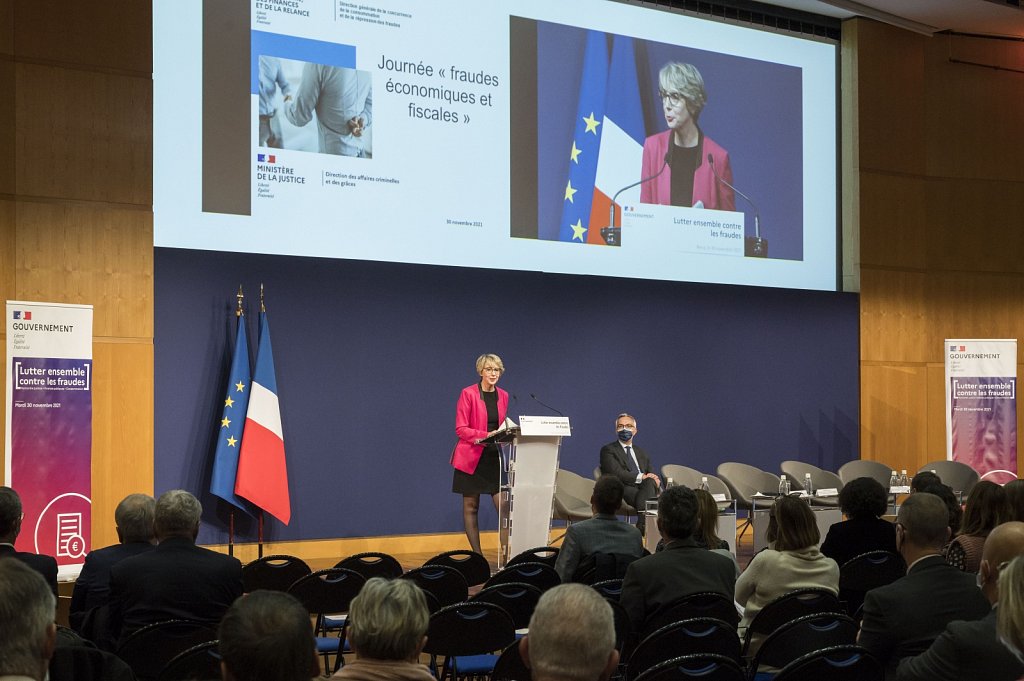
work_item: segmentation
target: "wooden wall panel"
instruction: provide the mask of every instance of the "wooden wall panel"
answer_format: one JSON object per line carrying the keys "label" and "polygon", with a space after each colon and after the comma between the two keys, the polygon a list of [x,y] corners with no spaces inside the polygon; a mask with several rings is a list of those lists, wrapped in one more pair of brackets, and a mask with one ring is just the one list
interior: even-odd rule
{"label": "wooden wall panel", "polygon": [[0,0],[0,55],[14,55],[14,0]]}
{"label": "wooden wall panel", "polygon": [[861,361],[902,363],[927,361],[930,339],[925,309],[927,278],[924,273],[893,270],[879,270],[866,268],[862,268],[861,308]]}
{"label": "wooden wall panel", "polygon": [[151,339],[153,335],[153,258],[152,213],[141,209],[62,203],[26,201],[18,203],[17,247],[18,251],[18,297],[27,300],[49,300],[72,303],[86,303],[95,305],[94,335]]}
{"label": "wooden wall panel", "polygon": [[[0,150],[8,150],[0,155],[0,195],[5,194],[9,195],[15,193],[15,155],[9,151],[15,149],[15,97],[0,97]],[[14,62],[0,55],[0,87],[4,92],[13,93],[16,87]]]}
{"label": "wooden wall panel", "polygon": [[16,143],[17,193],[21,195],[152,205],[152,79],[23,63],[16,65],[16,124],[18,133]]}
{"label": "wooden wall panel", "polygon": [[[16,245],[16,206],[14,202],[0,199],[0,302],[15,298]],[[5,337],[5,327],[0,325],[0,339]]]}
{"label": "wooden wall panel", "polygon": [[859,172],[861,199],[859,203],[860,220],[869,225],[887,224],[889,228],[884,230],[878,229],[862,230],[860,236],[860,262],[862,266],[899,267],[909,269],[923,269],[927,263],[928,250],[927,245],[931,230],[927,220],[926,203],[928,199],[927,181],[921,177],[869,171]]}
{"label": "wooden wall panel", "polygon": [[911,366],[881,365],[862,365],[861,378],[861,457],[883,462],[895,469],[915,470],[927,452],[926,425],[928,413],[925,397],[928,383],[927,370],[924,365]]}

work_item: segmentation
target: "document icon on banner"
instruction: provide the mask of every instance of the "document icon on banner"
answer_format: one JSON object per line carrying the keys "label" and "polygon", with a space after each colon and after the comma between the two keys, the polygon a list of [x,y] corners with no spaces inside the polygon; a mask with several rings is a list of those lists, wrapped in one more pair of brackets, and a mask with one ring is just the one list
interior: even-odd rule
{"label": "document icon on banner", "polygon": [[57,518],[57,545],[56,556],[63,557],[80,558],[84,553],[84,540],[82,534],[82,513],[58,513]]}

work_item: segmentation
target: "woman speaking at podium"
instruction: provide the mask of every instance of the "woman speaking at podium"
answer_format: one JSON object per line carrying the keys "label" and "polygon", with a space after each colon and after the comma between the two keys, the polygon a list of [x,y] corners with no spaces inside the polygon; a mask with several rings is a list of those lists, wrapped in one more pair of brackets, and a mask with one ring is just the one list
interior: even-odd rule
{"label": "woman speaking at podium", "polygon": [[450,460],[454,468],[452,491],[462,495],[465,531],[472,550],[481,554],[478,516],[481,493],[491,495],[496,511],[499,503],[500,469],[500,452],[498,446],[493,444],[484,445],[479,442],[493,435],[506,418],[509,394],[496,385],[504,370],[502,360],[496,354],[484,354],[476,359],[476,370],[481,380],[461,390],[456,409],[455,429],[458,440]]}

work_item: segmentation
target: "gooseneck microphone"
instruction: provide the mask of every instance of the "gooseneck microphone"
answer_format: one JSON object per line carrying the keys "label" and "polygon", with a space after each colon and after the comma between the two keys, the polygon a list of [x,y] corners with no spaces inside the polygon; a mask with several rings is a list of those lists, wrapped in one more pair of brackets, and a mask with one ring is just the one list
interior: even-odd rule
{"label": "gooseneck microphone", "polygon": [[544,407],[554,412],[563,418],[565,416],[562,412],[541,401],[534,393],[530,393],[530,397],[539,404]]}
{"label": "gooseneck microphone", "polygon": [[755,232],[755,236],[745,238],[745,256],[765,258],[767,257],[768,244],[767,240],[761,238],[759,226],[759,209],[753,200],[719,175],[715,163],[713,155],[708,152],[707,159],[716,180],[731,189],[737,194],[747,201],[753,208],[755,212],[754,220]]}
{"label": "gooseneck microphone", "polygon": [[671,151],[671,147],[665,154],[662,167],[655,174],[628,185],[617,191],[612,198],[609,211],[609,225],[601,229],[600,233],[607,245],[613,246],[617,246],[621,245],[621,228],[615,225],[615,212],[616,200],[620,194],[627,190],[655,179],[662,174],[669,165]]}

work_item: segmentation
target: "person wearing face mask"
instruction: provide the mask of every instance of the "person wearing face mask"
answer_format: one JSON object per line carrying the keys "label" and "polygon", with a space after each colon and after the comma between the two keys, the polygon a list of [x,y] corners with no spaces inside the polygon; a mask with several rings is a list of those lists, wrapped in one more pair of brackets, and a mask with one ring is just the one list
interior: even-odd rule
{"label": "person wearing face mask", "polygon": [[637,528],[645,532],[644,512],[646,502],[657,497],[661,482],[659,477],[653,472],[650,459],[646,452],[634,444],[634,438],[638,431],[636,419],[628,413],[622,413],[616,418],[615,425],[617,440],[604,445],[600,451],[600,470],[602,474],[614,475],[624,483],[623,500],[638,512]]}
{"label": "person wearing face mask", "polygon": [[976,621],[955,621],[949,624],[939,638],[921,655],[904,659],[897,669],[897,681],[929,681],[933,679],[1003,681],[1011,681],[1024,675],[1024,665],[1000,643],[996,635],[998,606],[1004,581],[1000,576],[1010,561],[1024,552],[1024,522],[1008,522],[993,528],[985,542],[976,579],[978,587],[993,607],[985,617]]}

